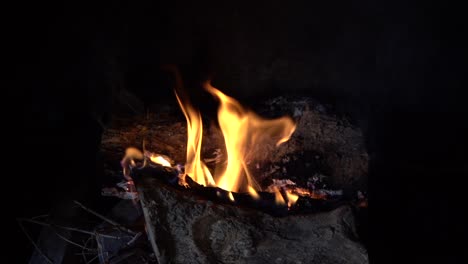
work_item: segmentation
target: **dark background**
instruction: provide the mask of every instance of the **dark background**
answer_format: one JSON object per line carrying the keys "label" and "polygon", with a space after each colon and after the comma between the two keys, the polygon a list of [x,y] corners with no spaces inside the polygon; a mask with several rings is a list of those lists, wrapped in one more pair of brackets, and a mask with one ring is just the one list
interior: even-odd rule
{"label": "dark background", "polygon": [[[39,4],[21,8],[14,25],[19,81],[24,106],[22,149],[35,155],[15,178],[15,186],[22,186],[16,195],[15,216],[29,217],[41,214],[67,199],[78,199],[97,203],[100,185],[98,148],[102,129],[98,122],[109,122],[115,94],[124,87],[140,97],[147,105],[170,102],[175,103],[170,80],[160,68],[162,64],[177,64],[196,103],[203,106],[203,96],[198,82],[212,75],[214,85],[248,105],[254,106],[256,101],[276,95],[310,96],[333,106],[338,113],[348,116],[363,129],[371,158],[369,184],[370,238],[366,242],[372,263],[431,262],[454,263],[460,260],[466,240],[462,206],[464,177],[468,176],[467,159],[467,103],[463,91],[466,86],[466,30],[463,9],[450,3],[400,1],[213,1],[195,2],[176,1],[145,3],[114,3],[103,6],[70,3],[66,5]],[[17,236],[21,249],[31,250],[19,232]]]}

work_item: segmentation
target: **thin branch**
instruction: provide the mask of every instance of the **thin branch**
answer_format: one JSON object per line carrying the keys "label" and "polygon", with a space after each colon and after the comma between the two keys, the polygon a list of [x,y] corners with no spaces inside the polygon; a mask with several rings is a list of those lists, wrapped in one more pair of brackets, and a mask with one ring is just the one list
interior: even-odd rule
{"label": "thin branch", "polygon": [[82,251],[81,254],[82,257],[84,262],[85,262],[86,264],[87,260],[85,252]]}
{"label": "thin branch", "polygon": [[54,229],[55,234],[62,239],[67,242],[78,247],[83,249],[84,250],[93,251],[91,252],[95,252],[98,250],[94,249],[88,248],[73,241],[61,235],[56,231]]}
{"label": "thin branch", "polygon": [[127,243],[127,244],[125,245],[130,246],[138,240],[138,239],[142,234],[143,233],[139,232],[128,242]]}
{"label": "thin branch", "polygon": [[81,207],[83,209],[101,219],[109,223],[119,229],[133,235],[135,235],[137,234],[133,231],[129,229],[124,227],[118,223],[108,218],[107,218],[100,214],[86,207],[82,204],[75,200],[74,199],[74,203]]}
{"label": "thin branch", "polygon": [[[92,241],[94,237],[95,236],[89,236],[87,240],[84,243],[85,248],[88,245],[89,241]],[[88,260],[85,254],[84,250],[81,251],[81,252],[84,262],[87,263],[88,261]]]}
{"label": "thin branch", "polygon": [[[120,254],[121,255],[116,256],[111,259],[111,263],[117,264],[120,263],[126,263],[129,261],[127,260],[130,256],[131,257],[138,253],[134,250],[132,250],[132,251]],[[143,263],[141,262],[140,262],[138,263]]]}
{"label": "thin branch", "polygon": [[22,224],[20,219],[17,219],[19,225],[21,229],[37,251],[48,263],[53,264],[54,264],[52,260],[43,253],[38,246],[34,241],[30,235],[28,233]]}
{"label": "thin branch", "polygon": [[30,218],[33,219],[44,218],[50,216],[47,214],[42,215],[37,216]]}
{"label": "thin branch", "polygon": [[90,264],[91,263],[97,258],[98,258],[98,255],[97,255],[90,260],[91,261],[86,262],[86,264]]}
{"label": "thin branch", "polygon": [[94,113],[91,114],[93,119],[95,119],[96,122],[100,125],[103,130],[106,130],[106,126],[105,125],[101,119],[97,114],[97,113],[92,112]]}
{"label": "thin branch", "polygon": [[[36,220],[24,218],[19,218],[18,221],[24,221],[33,223],[44,226],[51,227],[53,226],[54,227],[77,232],[95,236],[95,232],[88,231],[76,228],[49,224],[50,223],[41,222]],[[121,239],[120,237],[112,236],[111,235],[99,234],[99,235],[103,237],[117,239]]]}
{"label": "thin branch", "polygon": [[99,239],[99,236],[96,232],[95,239],[95,240],[97,244],[98,251],[98,255],[97,255],[99,258],[100,263],[102,262],[106,262],[108,261],[104,259],[103,252],[104,254],[102,246]]}
{"label": "thin branch", "polygon": [[158,246],[156,242],[155,231],[150,223],[151,223],[151,219],[149,217],[149,212],[146,206],[144,205],[145,201],[144,193],[142,189],[141,188],[137,188],[138,193],[140,193],[140,202],[142,206],[146,229],[147,236],[150,241],[153,252],[158,263],[166,263],[162,261],[162,256],[159,250]]}

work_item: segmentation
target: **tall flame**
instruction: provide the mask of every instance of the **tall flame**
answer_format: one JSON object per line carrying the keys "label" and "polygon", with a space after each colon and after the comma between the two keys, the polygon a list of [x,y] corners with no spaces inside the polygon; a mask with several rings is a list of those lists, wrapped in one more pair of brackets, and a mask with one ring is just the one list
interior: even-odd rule
{"label": "tall flame", "polygon": [[200,112],[196,111],[189,102],[183,103],[179,97],[176,92],[176,97],[179,104],[186,118],[187,122],[187,130],[188,134],[187,145],[187,153],[185,169],[185,173],[191,176],[193,180],[202,185],[215,185],[214,180],[210,172],[206,166],[201,160],[201,148],[203,131],[203,127]]}
{"label": "tall flame", "polygon": [[[206,82],[203,87],[215,97],[219,100],[218,117],[219,125],[224,138],[227,155],[227,161],[225,167],[220,168],[216,168],[215,180],[205,164],[201,161],[201,151],[203,128],[200,112],[195,109],[187,100],[182,101],[176,92],[178,102],[186,118],[188,135],[187,144],[187,159],[185,167],[185,174],[190,176],[196,182],[203,185],[217,186],[227,191],[232,192],[249,192],[255,198],[259,197],[258,192],[261,188],[250,173],[247,167],[247,156],[252,148],[266,138],[273,139],[277,146],[287,141],[295,130],[295,124],[291,118],[285,117],[269,120],[264,119],[252,112],[245,109],[234,99],[226,95]],[[230,193],[229,199],[234,200],[232,193]]]}
{"label": "tall flame", "polygon": [[275,138],[277,146],[289,139],[295,129],[295,124],[291,118],[286,117],[270,120],[263,119],[254,113],[245,109],[233,98],[229,97],[206,82],[203,87],[218,99],[220,103],[218,110],[218,120],[224,139],[227,152],[227,166],[222,170],[216,172],[217,186],[228,191],[247,191],[251,193],[255,190],[260,190],[259,186],[248,170],[246,156],[251,148],[260,141],[261,137],[268,137]]}

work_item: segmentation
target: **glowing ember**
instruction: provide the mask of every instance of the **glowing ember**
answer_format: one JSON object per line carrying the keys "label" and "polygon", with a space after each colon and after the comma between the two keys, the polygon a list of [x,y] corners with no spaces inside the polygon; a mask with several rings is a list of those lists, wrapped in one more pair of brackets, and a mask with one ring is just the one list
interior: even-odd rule
{"label": "glowing ember", "polygon": [[307,197],[314,199],[318,199],[325,200],[330,196],[341,196],[343,192],[339,190],[337,191],[326,190],[324,189],[314,190],[298,187],[295,182],[287,179],[285,180],[273,179],[273,183],[267,187],[267,191],[271,192],[275,192],[275,190],[280,189],[285,190],[289,201],[294,200],[295,203],[297,199],[289,198],[289,195],[297,195]]}

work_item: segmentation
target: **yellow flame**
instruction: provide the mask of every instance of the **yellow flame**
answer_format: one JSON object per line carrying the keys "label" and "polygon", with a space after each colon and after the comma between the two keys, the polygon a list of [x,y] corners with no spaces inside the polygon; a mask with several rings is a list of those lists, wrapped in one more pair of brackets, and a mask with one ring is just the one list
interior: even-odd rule
{"label": "yellow flame", "polygon": [[[261,188],[251,175],[247,167],[248,158],[247,157],[249,152],[255,145],[260,143],[264,138],[273,139],[277,146],[287,141],[295,130],[295,125],[292,119],[288,117],[282,117],[277,119],[267,120],[260,117],[254,113],[245,109],[234,99],[224,94],[206,82],[203,87],[219,100],[218,117],[219,125],[224,138],[225,145],[227,153],[227,161],[225,167],[217,168],[216,173],[216,184],[212,175],[206,165],[201,161],[201,151],[203,131],[202,119],[199,111],[194,108],[187,99],[184,100],[176,93],[177,100],[187,120],[187,158],[185,168],[185,174],[190,176],[198,183],[204,185],[217,186],[229,192],[229,197],[232,201],[234,198],[231,192],[249,192],[256,199],[260,198],[257,192]],[[282,197],[281,197],[282,204],[286,203]]]}
{"label": "yellow flame", "polygon": [[267,137],[276,139],[276,146],[287,141],[295,130],[295,125],[292,119],[288,117],[282,117],[277,119],[265,120],[254,113],[245,109],[233,98],[229,97],[206,82],[203,87],[220,101],[220,105],[218,109],[218,120],[224,139],[227,152],[227,164],[223,171],[218,170],[216,174],[217,184],[220,188],[230,191],[250,191],[250,187],[256,190],[260,190],[259,186],[250,174],[246,165],[246,155],[249,149],[259,142],[260,138]]}
{"label": "yellow flame", "polygon": [[253,187],[249,186],[248,187],[248,191],[253,198],[255,199],[259,199],[259,195],[255,189]]}
{"label": "yellow flame", "polygon": [[286,203],[282,195],[278,189],[276,189],[274,193],[275,195],[275,200],[276,204],[278,204],[282,205],[286,204]]}
{"label": "yellow flame", "polygon": [[215,185],[214,180],[210,172],[206,166],[201,160],[201,150],[202,138],[203,132],[202,121],[200,113],[193,108],[190,103],[186,102],[183,103],[179,97],[176,92],[176,97],[179,104],[186,118],[187,122],[187,131],[188,135],[187,144],[187,153],[185,169],[185,174],[190,176],[194,181],[202,185]]}
{"label": "yellow flame", "polygon": [[231,201],[235,201],[234,197],[231,191],[230,193],[229,191],[228,196]]}
{"label": "yellow flame", "polygon": [[288,201],[288,207],[290,207],[296,203],[299,198],[299,196],[290,192],[291,191],[287,191],[286,194]]}
{"label": "yellow flame", "polygon": [[157,164],[159,164],[163,166],[170,167],[171,167],[171,166],[170,162],[163,157],[159,155],[151,155],[150,158],[151,161]]}

